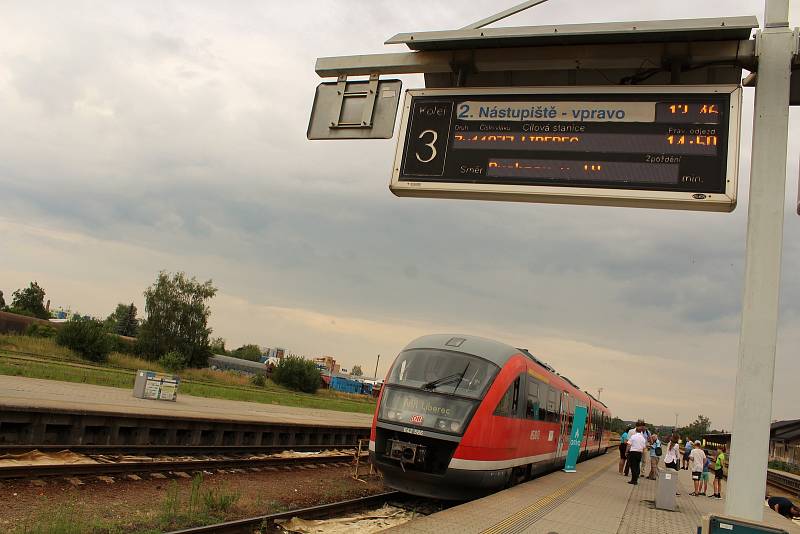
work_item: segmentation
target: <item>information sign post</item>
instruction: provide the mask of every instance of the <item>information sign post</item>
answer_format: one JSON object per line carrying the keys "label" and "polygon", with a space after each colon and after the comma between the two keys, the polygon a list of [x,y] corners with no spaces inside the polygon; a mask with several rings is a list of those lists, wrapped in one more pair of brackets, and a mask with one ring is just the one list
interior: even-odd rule
{"label": "information sign post", "polygon": [[582,444],[587,412],[586,406],[576,406],[575,411],[572,428],[570,434],[568,451],[564,468],[564,472],[576,472],[576,465],[579,457],[581,442]]}
{"label": "information sign post", "polygon": [[725,505],[725,513],[759,521],[763,518],[763,497],[766,478],[775,367],[784,212],[788,133],[789,100],[791,64],[797,38],[788,26],[788,0],[767,0],[764,29],[758,35],[758,75],[754,111],[752,157],[746,245],[744,290],[731,448],[728,490]]}

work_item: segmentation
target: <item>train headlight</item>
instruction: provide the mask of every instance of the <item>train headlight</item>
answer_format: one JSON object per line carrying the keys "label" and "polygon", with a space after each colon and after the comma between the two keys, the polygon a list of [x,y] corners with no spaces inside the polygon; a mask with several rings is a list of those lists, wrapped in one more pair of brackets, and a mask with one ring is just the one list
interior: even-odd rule
{"label": "train headlight", "polygon": [[394,411],[390,410],[388,411],[387,412],[387,417],[390,419],[395,419],[398,414]]}
{"label": "train headlight", "polygon": [[447,428],[447,422],[444,420],[440,419],[437,423],[437,427],[442,430],[446,430]]}
{"label": "train headlight", "polygon": [[450,430],[453,432],[458,432],[460,429],[461,425],[462,424],[456,421],[452,421],[450,425]]}

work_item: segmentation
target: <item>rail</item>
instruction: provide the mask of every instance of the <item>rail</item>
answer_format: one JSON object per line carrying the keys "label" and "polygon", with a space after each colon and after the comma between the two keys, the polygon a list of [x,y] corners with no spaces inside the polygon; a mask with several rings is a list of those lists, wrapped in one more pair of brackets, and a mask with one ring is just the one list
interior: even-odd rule
{"label": "rail", "polygon": [[261,527],[273,525],[276,521],[290,519],[295,516],[305,519],[316,519],[359,510],[380,504],[390,499],[407,498],[405,494],[395,491],[375,495],[305,508],[265,515],[244,519],[204,526],[190,528],[174,531],[169,534],[252,534],[253,530]]}
{"label": "rail", "polygon": [[46,465],[27,465],[4,467],[0,468],[0,479],[79,476],[140,473],[145,472],[174,472],[197,471],[213,469],[244,469],[270,467],[296,467],[314,464],[351,463],[352,455],[341,454],[336,455],[289,457],[268,457],[260,458],[248,457],[236,458],[198,459],[188,460],[184,459],[176,460],[136,462],[90,463]]}

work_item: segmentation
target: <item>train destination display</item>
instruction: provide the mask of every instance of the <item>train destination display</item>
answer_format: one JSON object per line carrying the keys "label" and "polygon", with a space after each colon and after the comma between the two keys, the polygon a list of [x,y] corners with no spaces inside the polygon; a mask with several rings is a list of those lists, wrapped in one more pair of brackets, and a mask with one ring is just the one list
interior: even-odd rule
{"label": "train destination display", "polygon": [[406,94],[399,142],[390,189],[397,195],[673,208],[712,211],[730,211],[735,207],[736,195],[741,89],[735,86],[713,87],[625,87],[534,88],[410,90]]}

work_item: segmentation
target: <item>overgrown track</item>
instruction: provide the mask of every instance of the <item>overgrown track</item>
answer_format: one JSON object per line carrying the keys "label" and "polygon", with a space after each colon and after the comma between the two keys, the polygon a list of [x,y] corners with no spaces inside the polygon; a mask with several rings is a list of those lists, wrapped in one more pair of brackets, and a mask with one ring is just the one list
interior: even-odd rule
{"label": "overgrown track", "polygon": [[286,520],[296,516],[305,519],[316,519],[330,517],[381,505],[388,500],[404,500],[412,498],[400,492],[393,491],[376,495],[333,503],[239,520],[200,527],[189,528],[172,532],[171,534],[251,534],[259,528],[271,528],[277,520]]}
{"label": "overgrown track", "polygon": [[8,445],[0,444],[0,454],[17,454],[35,450],[43,452],[57,452],[67,450],[78,453],[89,455],[93,454],[164,455],[173,455],[228,454],[270,454],[287,450],[298,451],[315,451],[353,449],[357,448],[357,444],[319,445],[237,445],[224,446],[204,445],[191,446],[175,445],[48,445]]}
{"label": "overgrown track", "polygon": [[800,495],[800,476],[798,476],[772,469],[768,469],[767,474],[767,484],[776,487],[785,491],[796,495]]}
{"label": "overgrown track", "polygon": [[300,457],[256,457],[246,456],[238,458],[204,458],[188,460],[184,459],[160,461],[74,464],[13,466],[0,468],[0,479],[110,475],[163,472],[192,472],[216,469],[287,468],[297,468],[314,464],[350,463],[353,457],[341,454],[337,455],[304,456]]}

